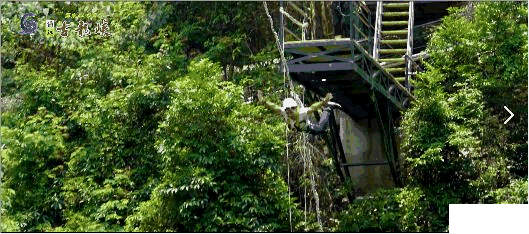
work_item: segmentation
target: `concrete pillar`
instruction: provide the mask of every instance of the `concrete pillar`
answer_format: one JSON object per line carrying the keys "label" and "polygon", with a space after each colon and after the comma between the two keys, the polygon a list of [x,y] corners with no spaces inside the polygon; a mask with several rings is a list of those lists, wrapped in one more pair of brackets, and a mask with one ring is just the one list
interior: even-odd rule
{"label": "concrete pillar", "polygon": [[[382,131],[378,125],[377,119],[364,119],[357,122],[340,110],[336,110],[335,114],[344,151],[347,163],[367,163],[367,162],[387,160],[385,153],[384,146],[382,142]],[[349,171],[353,180],[357,184],[355,187],[356,195],[363,195],[368,192],[373,192],[378,188],[384,187],[387,188],[395,186],[391,174],[389,165],[371,165],[369,166],[363,166],[349,167]]]}

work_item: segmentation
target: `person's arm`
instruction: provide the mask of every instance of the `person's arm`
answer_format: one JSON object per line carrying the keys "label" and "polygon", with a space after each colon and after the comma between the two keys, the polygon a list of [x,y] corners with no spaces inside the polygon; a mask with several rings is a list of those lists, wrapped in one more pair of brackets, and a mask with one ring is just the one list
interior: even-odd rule
{"label": "person's arm", "polygon": [[267,108],[277,113],[277,114],[281,114],[281,107],[277,105],[274,103],[264,100],[264,98],[262,96],[262,91],[259,90],[258,93],[258,99],[259,103],[264,105]]}
{"label": "person's arm", "polygon": [[333,97],[334,96],[330,93],[327,93],[327,94],[323,100],[322,98],[322,101],[317,102],[311,105],[308,110],[309,113],[314,112],[315,112],[323,107],[327,105],[327,104]]}

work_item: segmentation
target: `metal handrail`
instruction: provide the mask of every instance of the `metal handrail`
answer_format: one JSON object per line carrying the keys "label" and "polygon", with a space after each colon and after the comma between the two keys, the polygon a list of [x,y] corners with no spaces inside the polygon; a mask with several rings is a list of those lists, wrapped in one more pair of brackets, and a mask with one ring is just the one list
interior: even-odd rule
{"label": "metal handrail", "polygon": [[396,87],[402,91],[409,97],[413,100],[417,99],[404,87],[395,79],[395,77],[388,72],[372,57],[369,54],[359,43],[354,40],[350,40],[356,48],[374,65],[386,76],[393,82]]}
{"label": "metal handrail", "polygon": [[[407,44],[406,55],[409,55],[413,53],[413,35],[414,15],[414,2],[410,0],[409,4],[408,21],[408,27]],[[412,72],[411,63],[412,60],[409,60],[405,58],[406,63],[405,66],[406,66],[405,71],[406,72],[405,79],[405,83],[407,88],[410,89],[409,84],[409,73]]]}
{"label": "metal handrail", "polygon": [[300,8],[292,2],[289,1],[287,2],[289,5],[290,6],[301,14],[305,17],[310,18],[306,12],[305,12]]}
{"label": "metal handrail", "polygon": [[411,61],[415,68],[416,68],[422,72],[424,71],[413,59],[412,57],[406,54],[402,56],[406,59],[404,60],[408,60]]}
{"label": "metal handrail", "polygon": [[291,35],[296,39],[299,41],[302,41],[302,39],[300,38],[293,32],[286,27],[284,27],[284,30]]}
{"label": "metal handrail", "polygon": [[414,69],[415,68],[414,70],[406,68],[405,73],[405,84],[407,89],[411,91],[411,87],[409,84],[409,80],[410,76],[415,75],[416,75],[418,70],[420,70],[420,72],[423,72],[423,69],[418,66],[418,65],[409,55],[405,54],[403,57],[405,60],[406,67],[408,64],[413,65]]}
{"label": "metal handrail", "polygon": [[309,24],[300,22],[297,20],[292,16],[288,13],[281,7],[280,10],[280,12],[288,18],[294,23],[303,28],[307,26],[309,26],[307,25]]}

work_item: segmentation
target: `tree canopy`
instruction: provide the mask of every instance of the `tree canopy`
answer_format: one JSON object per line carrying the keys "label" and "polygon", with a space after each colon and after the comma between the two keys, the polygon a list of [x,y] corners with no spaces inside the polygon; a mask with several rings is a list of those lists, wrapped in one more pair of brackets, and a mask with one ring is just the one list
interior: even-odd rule
{"label": "tree canopy", "polygon": [[[427,70],[414,85],[417,99],[403,114],[399,129],[403,136],[400,157],[405,183],[404,188],[382,189],[370,195],[369,199],[350,201],[346,198],[351,184],[339,182],[332,157],[321,139],[309,139],[301,133],[286,134],[284,121],[254,102],[258,90],[264,90],[270,100],[278,102],[284,97],[284,79],[271,61],[280,57],[261,2],[215,2],[206,6],[201,2],[48,2],[17,3],[1,2],[2,137],[0,211],[2,231],[118,232],[129,231],[151,232],[306,231],[395,231],[448,231],[448,203],[527,203],[527,4],[512,2],[487,2],[451,9],[450,13],[429,37],[427,51],[432,58],[422,61]],[[94,24],[107,19],[111,36],[79,37],[75,29],[80,19]],[[45,21],[71,22],[70,36],[45,36]],[[39,30],[33,35],[19,35],[22,14],[33,11]],[[517,115],[506,126],[504,106],[508,106]],[[276,13],[280,4],[270,2],[269,7]],[[237,70],[248,64],[257,65],[254,69]],[[77,19],[67,16],[76,13]]]}

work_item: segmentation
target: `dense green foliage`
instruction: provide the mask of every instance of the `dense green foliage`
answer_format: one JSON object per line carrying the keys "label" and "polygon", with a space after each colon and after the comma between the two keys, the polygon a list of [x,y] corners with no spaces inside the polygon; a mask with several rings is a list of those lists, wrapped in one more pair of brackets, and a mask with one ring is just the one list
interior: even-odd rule
{"label": "dense green foliage", "polygon": [[[527,203],[527,6],[519,3],[477,3],[470,18],[455,8],[431,36],[428,48],[431,57],[414,94],[419,98],[404,114],[400,129],[404,135],[401,155],[406,187],[379,191],[351,204],[345,199],[349,188],[341,184],[322,140],[297,133],[285,134],[283,120],[251,101],[259,88],[267,94],[269,99],[278,103],[284,96],[283,77],[270,61],[278,57],[268,20],[260,2],[215,2],[205,7],[201,2],[74,2],[2,3],[0,7],[2,14],[2,98],[16,101],[2,109],[2,186],[0,190],[2,231],[62,231],[75,232],[136,231],[204,231],[439,231],[448,230],[448,203]],[[91,14],[93,22],[108,18],[112,37],[93,36],[81,38],[72,29],[68,38],[43,36],[45,19],[66,20],[66,13]],[[21,15],[33,11],[40,30],[33,36],[18,34]],[[508,125],[501,124],[505,118],[504,104],[517,114]],[[261,65],[253,70],[236,71],[247,64]],[[277,13],[278,3],[269,3],[270,10]],[[287,141],[291,143],[288,152],[284,149]]]}
{"label": "dense green foliage", "polygon": [[[418,100],[405,113],[401,125],[403,136],[401,157],[406,185],[402,190],[381,191],[371,200],[356,202],[344,214],[341,229],[347,231],[402,231],[439,232],[448,230],[448,204],[460,203],[527,203],[527,62],[527,4],[508,2],[475,3],[473,8],[452,8],[441,24],[430,37],[427,50],[432,57],[424,62],[427,71],[419,75],[415,93]],[[503,106],[507,106],[516,116],[506,125],[502,125],[507,116]],[[468,15],[468,9],[474,10]]]}
{"label": "dense green foliage", "polygon": [[[188,17],[177,12],[182,9],[198,9],[202,5],[189,2],[182,6],[162,3],[34,3],[30,4],[2,3],[2,12],[9,12],[3,16],[3,64],[15,64],[4,71],[4,95],[19,95],[23,101],[17,108],[3,115],[3,138],[7,148],[3,154],[3,169],[5,173],[3,190],[2,230],[13,231],[184,231],[288,230],[288,207],[295,208],[294,199],[290,199],[281,172],[280,161],[282,154],[281,122],[262,119],[263,108],[244,103],[243,87],[233,82],[223,82],[220,66],[201,57],[209,57],[224,66],[235,66],[218,58],[230,57],[239,61],[241,55],[249,59],[251,52],[226,56],[244,43],[252,43],[252,48],[260,48],[253,42],[243,41],[244,33],[227,25],[245,25],[250,22],[259,23],[249,16],[236,18],[247,22],[230,22],[223,13],[211,23],[208,18],[197,22],[177,21]],[[71,31],[69,37],[44,38],[41,32],[32,37],[14,34],[20,24],[18,14],[25,11],[38,12],[35,18],[39,23],[49,18],[63,20],[67,12],[81,15],[96,11],[94,21],[106,18],[110,21],[112,36],[80,38]],[[233,3],[211,12],[201,12],[208,16],[229,10],[244,14],[250,14],[234,6],[247,3]],[[188,53],[196,39],[193,35],[210,40],[198,43],[206,50],[193,54]],[[176,15],[180,16],[175,23],[166,21]],[[47,8],[50,15],[46,17],[42,12]],[[226,30],[211,30],[220,25]],[[202,32],[212,32],[204,38]]]}

